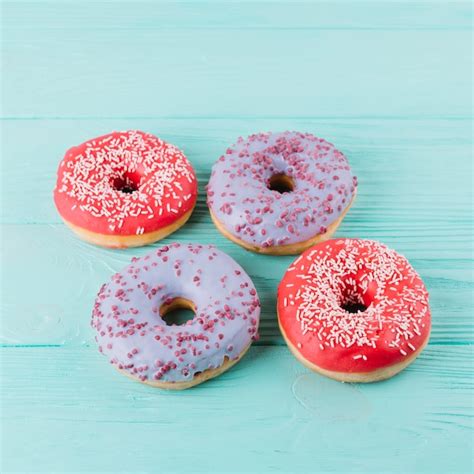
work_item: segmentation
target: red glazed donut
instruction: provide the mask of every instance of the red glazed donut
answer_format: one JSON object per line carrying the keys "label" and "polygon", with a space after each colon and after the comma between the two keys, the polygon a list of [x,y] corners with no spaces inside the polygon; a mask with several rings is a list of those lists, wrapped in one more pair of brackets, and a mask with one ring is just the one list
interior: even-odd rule
{"label": "red glazed donut", "polygon": [[124,131],[111,133],[88,141],[67,151],[59,166],[54,198],[56,206],[63,220],[75,233],[88,242],[102,246],[119,248],[145,245],[156,241],[175,231],[187,221],[195,205],[197,196],[197,182],[193,168],[182,152],[174,146],[152,135],[139,131]]}
{"label": "red glazed donut", "polygon": [[405,258],[378,242],[354,239],[339,239],[328,241],[315,246],[305,252],[290,266],[279,285],[277,307],[280,329],[290,349],[298,359],[311,369],[337,380],[351,382],[370,382],[390,378],[411,363],[420,353],[428,342],[431,325],[431,318],[427,291],[420,277]]}

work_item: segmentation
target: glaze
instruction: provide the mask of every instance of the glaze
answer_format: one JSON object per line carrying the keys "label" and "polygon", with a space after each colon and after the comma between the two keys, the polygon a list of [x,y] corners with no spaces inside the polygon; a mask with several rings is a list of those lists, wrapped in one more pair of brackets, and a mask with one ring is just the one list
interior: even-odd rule
{"label": "glaze", "polygon": [[[190,244],[186,245],[174,243],[160,248],[138,259],[133,259],[131,264],[113,276],[110,282],[103,285],[98,294],[92,314],[92,326],[97,332],[96,339],[100,349],[117,368],[143,381],[154,381],[176,382],[190,380],[197,373],[222,366],[224,358],[235,359],[256,339],[260,312],[260,305],[256,289],[247,274],[232,258],[210,245]],[[179,298],[191,302],[196,316],[182,325],[167,325],[160,315],[164,307],[171,305]]]}
{"label": "glaze", "polygon": [[[324,234],[330,225],[338,220],[350,204],[356,191],[357,181],[352,175],[349,165],[344,155],[331,144],[308,133],[284,132],[254,134],[245,139],[240,137],[213,166],[207,189],[207,201],[211,212],[230,234],[250,245],[265,248],[304,242],[319,234]],[[275,180],[290,192],[280,192],[271,188]]]}
{"label": "glaze", "polygon": [[428,340],[431,324],[431,319],[427,291],[420,277],[405,258],[378,242],[354,239],[337,239],[322,243],[306,251],[289,267],[278,287],[278,312],[280,326],[287,340],[303,358],[320,368],[330,371],[354,373],[365,373],[402,362],[423,347]]}
{"label": "glaze", "polygon": [[57,183],[54,192],[54,198],[58,211],[66,222],[95,233],[110,235],[139,235],[152,232],[173,224],[194,208],[197,195],[197,181],[192,167],[182,152],[174,146],[150,134],[139,131],[124,131],[111,133],[85,142],[68,150],[58,169]]}

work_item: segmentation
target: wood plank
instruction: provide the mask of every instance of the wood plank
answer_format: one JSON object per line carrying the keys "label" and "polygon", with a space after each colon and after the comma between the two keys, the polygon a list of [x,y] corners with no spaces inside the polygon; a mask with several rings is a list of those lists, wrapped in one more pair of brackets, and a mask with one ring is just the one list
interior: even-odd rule
{"label": "wood plank", "polygon": [[6,456],[2,458],[2,471],[44,472],[85,471],[104,472],[109,470],[131,472],[158,471],[163,472],[317,472],[419,472],[430,466],[436,466],[435,472],[472,472],[472,347],[430,346],[414,364],[398,376],[386,382],[367,385],[341,384],[311,373],[295,360],[286,348],[267,347],[253,348],[243,361],[221,377],[191,390],[179,393],[164,392],[131,381],[117,373],[91,348],[2,349],[2,386],[9,390],[3,390],[2,425],[5,435],[2,444]]}
{"label": "wood plank", "polygon": [[115,130],[137,128],[154,133],[182,148],[193,164],[197,172],[200,186],[200,198],[195,215],[201,224],[208,223],[204,192],[212,164],[238,136],[265,130],[295,130],[308,131],[332,141],[346,154],[360,181],[358,200],[350,216],[352,227],[362,236],[388,238],[398,234],[404,241],[415,233],[417,239],[437,240],[440,247],[448,237],[455,243],[457,239],[467,237],[470,230],[470,210],[468,204],[472,198],[472,132],[470,120],[406,120],[298,118],[287,117],[279,119],[270,118],[258,119],[146,119],[140,118],[73,120],[2,120],[4,169],[2,193],[4,202],[1,223],[61,223],[51,199],[58,164],[67,149],[88,139]]}
{"label": "wood plank", "polygon": [[[142,29],[130,34],[115,28],[88,29],[86,21],[83,28],[22,29],[13,27],[7,30],[2,44],[3,82],[2,117],[148,116],[202,116],[213,115],[232,117],[243,115],[303,116],[314,115],[334,117],[375,116],[470,116],[471,72],[471,32],[466,29],[386,30],[354,29],[237,29],[233,28],[177,29]],[[92,16],[96,15],[92,7],[86,10]],[[118,7],[111,16],[120,15]]]}
{"label": "wood plank", "polygon": [[[96,294],[102,283],[128,263],[132,256],[145,254],[151,247],[123,251],[105,250],[80,242],[64,225],[4,225],[3,230],[3,263],[5,270],[2,286],[3,294],[0,307],[3,315],[3,324],[0,330],[0,343],[11,345],[32,345],[55,344],[75,347],[84,344],[94,344],[92,331],[89,326],[91,310]],[[406,236],[406,240],[396,235],[385,239],[397,249],[407,255],[424,280],[430,293],[433,318],[432,343],[466,344],[473,342],[472,295],[472,264],[467,233],[464,240],[451,240],[449,249],[440,247],[438,239],[417,241],[417,235]],[[277,286],[286,269],[294,258],[259,256],[242,249],[221,236],[208,221],[204,224],[196,216],[190,223],[161,244],[173,241],[213,243],[237,260],[246,270],[254,281],[262,303],[262,310],[260,331],[262,344],[283,344],[277,325],[275,311]],[[338,235],[360,236],[360,232],[352,227],[349,219],[342,227]]]}
{"label": "wood plank", "polygon": [[34,1],[17,0],[4,2],[4,28],[20,30],[75,29],[81,30],[104,29],[137,30],[214,28],[239,29],[375,29],[383,30],[396,29],[406,30],[415,29],[471,29],[472,5],[469,1],[434,0],[411,1],[408,9],[406,1],[374,1],[328,0],[283,2],[279,1],[251,1],[225,2],[200,0],[188,1],[129,1],[94,1],[68,2],[65,7],[65,0],[40,0]]}

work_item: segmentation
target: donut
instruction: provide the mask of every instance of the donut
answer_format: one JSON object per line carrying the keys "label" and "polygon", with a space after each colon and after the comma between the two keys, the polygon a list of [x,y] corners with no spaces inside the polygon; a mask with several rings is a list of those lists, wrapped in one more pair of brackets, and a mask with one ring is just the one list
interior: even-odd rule
{"label": "donut", "polygon": [[253,134],[246,139],[240,137],[213,166],[207,189],[207,201],[212,219],[220,232],[227,238],[249,250],[260,253],[278,255],[297,254],[317,243],[327,239],[333,234],[348,210],[355,196],[357,182],[344,155],[330,143],[309,133],[285,132]]}
{"label": "donut", "polygon": [[142,246],[159,240],[173,232],[185,223],[191,214],[197,200],[197,181],[193,168],[182,152],[174,146],[150,134],[139,131],[112,132],[68,149],[58,168],[54,199],[58,211],[64,222],[80,237],[87,242],[106,247],[119,248]]}
{"label": "donut", "polygon": [[[140,258],[132,258],[132,263],[116,274],[99,291],[93,308],[91,325],[95,330],[99,351],[106,355],[114,366],[125,374],[141,382],[156,387],[175,390],[188,388],[221,374],[240,360],[258,335],[260,304],[256,289],[246,272],[230,257],[211,245],[183,244],[175,243],[162,247]],[[163,318],[168,312],[178,307],[191,309],[195,314],[194,318],[181,325],[168,325]]]}
{"label": "donut", "polygon": [[291,351],[304,365],[317,372],[342,382],[372,382],[392,377],[414,361],[428,342],[431,325],[431,318],[427,291],[420,277],[405,258],[382,244],[374,241],[353,239],[334,239],[317,245],[303,253],[288,269],[278,287],[277,308],[280,329]]}

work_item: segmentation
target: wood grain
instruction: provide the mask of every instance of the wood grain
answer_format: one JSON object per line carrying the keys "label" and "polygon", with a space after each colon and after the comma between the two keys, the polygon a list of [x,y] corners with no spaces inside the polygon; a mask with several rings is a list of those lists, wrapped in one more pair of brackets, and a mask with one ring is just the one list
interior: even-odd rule
{"label": "wood grain", "polygon": [[[143,248],[124,251],[108,250],[94,247],[80,241],[64,225],[3,226],[4,248],[4,266],[10,270],[3,284],[4,294],[1,305],[5,318],[1,330],[2,342],[8,344],[49,344],[76,345],[91,341],[93,334],[89,326],[91,310],[95,296],[102,283],[108,280],[112,274],[127,264],[132,256],[145,254],[151,248]],[[431,339],[432,343],[472,343],[472,314],[468,303],[472,300],[471,263],[468,258],[439,260],[420,257],[410,259],[424,280],[431,295],[430,301],[433,313],[433,327]],[[166,241],[188,241],[212,242],[239,262],[249,273],[255,284],[262,303],[262,310],[260,332],[263,344],[282,344],[276,320],[276,288],[293,257],[258,256],[244,250],[219,235],[211,228],[191,222]],[[341,227],[337,235],[358,235],[353,231],[349,233],[350,221]],[[20,288],[25,288],[26,296],[21,298]],[[414,247],[409,253],[418,253]],[[401,245],[397,245],[397,250],[402,250]]]}
{"label": "wood grain", "polygon": [[[6,2],[7,19],[2,50],[3,66],[9,73],[3,77],[3,116],[14,117],[194,116],[314,116],[455,116],[470,117],[471,71],[469,66],[471,36],[468,26],[470,2],[445,4],[438,2],[408,8],[406,2],[375,7],[375,2],[356,3],[343,2],[328,8],[328,2],[285,4],[275,8],[275,3],[226,6],[215,2],[194,7],[190,4],[147,4],[98,2],[81,4],[77,7],[57,1],[34,6],[21,2]],[[278,27],[287,16],[295,27],[288,29]],[[199,27],[186,27],[190,16]],[[132,31],[119,26],[127,23]],[[258,27],[266,21],[268,27]],[[356,29],[347,26],[349,21]]]}
{"label": "wood grain", "polygon": [[470,29],[471,8],[468,1],[448,0],[443,2],[430,0],[410,1],[410,8],[406,9],[406,1],[361,1],[341,0],[293,1],[290,6],[287,2],[269,0],[234,2],[221,2],[217,0],[181,1],[166,0],[144,1],[83,1],[79,3],[70,1],[68,7],[63,9],[61,0],[12,0],[4,1],[5,27],[10,29],[27,30],[59,30],[63,29],[86,30],[111,30],[138,31],[152,29],[286,29],[309,29],[313,30],[338,29],[418,30],[433,29],[451,30]]}
{"label": "wood grain", "polygon": [[473,461],[467,449],[471,426],[467,416],[472,406],[471,347],[432,346],[408,369],[389,381],[364,386],[339,383],[311,373],[296,361],[286,348],[255,348],[237,365],[221,377],[184,392],[165,392],[131,381],[110,368],[93,348],[4,349],[2,387],[10,387],[3,395],[3,427],[7,434],[3,443],[8,456],[2,460],[4,471],[95,471],[143,472],[157,469],[161,472],[312,472],[317,471],[344,472],[425,472],[427,466],[436,467],[429,472],[467,472]]}
{"label": "wood grain", "polygon": [[347,217],[356,218],[357,232],[366,229],[386,235],[392,230],[404,236],[417,232],[443,244],[443,237],[468,236],[470,211],[468,203],[472,195],[472,133],[470,120],[426,119],[422,120],[392,119],[367,119],[287,118],[195,119],[137,118],[132,117],[114,119],[8,120],[2,121],[4,162],[3,187],[4,206],[1,218],[3,223],[61,223],[51,198],[58,164],[67,149],[88,139],[111,131],[135,128],[154,133],[182,148],[195,167],[199,179],[200,197],[194,216],[194,221],[202,222],[208,216],[204,187],[208,180],[211,166],[238,136],[266,130],[297,130],[308,131],[331,141],[346,154],[360,182],[356,204]]}
{"label": "wood grain", "polygon": [[[343,120],[299,119],[277,120],[146,120],[118,119],[114,120],[17,120],[4,122],[5,139],[4,150],[7,155],[17,157],[5,164],[4,199],[3,227],[6,266],[11,269],[4,285],[5,293],[1,306],[6,315],[15,310],[23,317],[7,319],[1,331],[2,342],[9,344],[77,344],[90,339],[89,317],[94,297],[100,285],[129,261],[132,255],[142,255],[151,248],[143,248],[125,252],[99,249],[80,242],[62,225],[51,198],[57,165],[65,149],[97,134],[135,126],[155,133],[183,148],[196,168],[200,187],[198,204],[188,224],[165,241],[195,241],[216,244],[242,264],[254,279],[263,304],[261,331],[262,343],[282,344],[275,317],[275,298],[277,285],[292,259],[260,257],[242,250],[222,237],[212,224],[206,204],[204,187],[207,182],[212,164],[239,133],[245,134],[257,130],[287,128],[312,131],[333,141],[345,152],[360,180],[357,200],[336,235],[381,240],[406,255],[425,280],[431,295],[434,324],[432,338],[433,343],[472,343],[472,318],[468,303],[472,301],[471,225],[469,203],[472,198],[471,178],[472,164],[470,160],[472,145],[469,120]],[[37,307],[33,307],[29,299],[18,301],[17,290],[25,280]],[[26,180],[27,193],[16,183]],[[17,140],[22,131],[28,135],[28,140]],[[41,278],[43,270],[48,268],[48,279]]]}

